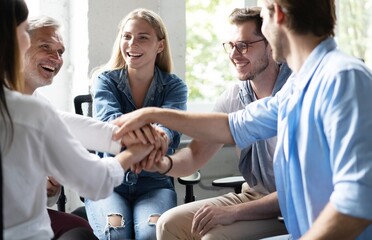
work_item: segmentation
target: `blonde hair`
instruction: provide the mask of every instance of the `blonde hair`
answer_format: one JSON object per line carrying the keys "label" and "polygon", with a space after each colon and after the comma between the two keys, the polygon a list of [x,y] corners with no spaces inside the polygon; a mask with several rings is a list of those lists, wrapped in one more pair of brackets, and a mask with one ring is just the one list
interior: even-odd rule
{"label": "blonde hair", "polygon": [[93,78],[97,76],[104,71],[111,70],[121,69],[126,67],[127,65],[121,53],[120,46],[122,35],[122,31],[124,27],[128,21],[133,19],[138,20],[140,19],[145,21],[155,30],[158,40],[164,40],[164,48],[162,52],[158,53],[156,58],[155,65],[159,67],[163,71],[170,73],[172,69],[173,62],[172,61],[168,33],[163,21],[159,15],[152,11],[147,9],[140,8],[134,10],[127,15],[124,19],[122,19],[119,25],[119,30],[115,41],[113,47],[112,51],[111,56],[108,62],[102,66],[94,69]]}

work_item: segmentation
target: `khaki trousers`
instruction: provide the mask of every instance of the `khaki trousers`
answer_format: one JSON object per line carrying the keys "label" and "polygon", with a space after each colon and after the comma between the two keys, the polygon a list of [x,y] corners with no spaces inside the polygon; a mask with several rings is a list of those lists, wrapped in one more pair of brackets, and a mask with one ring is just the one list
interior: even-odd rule
{"label": "khaki trousers", "polygon": [[234,205],[258,199],[264,196],[264,195],[254,191],[255,190],[249,188],[243,190],[247,191],[241,194],[229,193],[218,197],[201,200],[178,206],[169,210],[162,214],[157,223],[157,240],[174,240],[178,239],[182,240],[203,239],[201,240],[238,239],[245,239],[243,240],[256,239],[279,235],[288,233],[284,224],[279,222],[277,218],[271,219],[251,221],[239,221],[227,226],[223,225],[216,226],[201,238],[198,236],[191,234],[191,227],[194,214],[199,208],[206,204],[218,206],[227,206]]}

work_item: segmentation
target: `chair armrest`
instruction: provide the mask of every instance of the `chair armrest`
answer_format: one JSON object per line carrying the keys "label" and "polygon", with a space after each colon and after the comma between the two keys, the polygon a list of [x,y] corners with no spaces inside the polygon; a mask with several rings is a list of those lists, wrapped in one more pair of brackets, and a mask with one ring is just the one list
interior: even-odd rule
{"label": "chair armrest", "polygon": [[240,193],[241,191],[241,187],[245,180],[242,176],[232,176],[234,177],[229,177],[217,179],[212,181],[212,185],[214,186],[221,187],[233,187],[236,193]]}
{"label": "chair armrest", "polygon": [[200,182],[201,176],[199,171],[197,171],[192,174],[188,176],[184,177],[180,177],[178,178],[178,182],[183,185],[194,185]]}

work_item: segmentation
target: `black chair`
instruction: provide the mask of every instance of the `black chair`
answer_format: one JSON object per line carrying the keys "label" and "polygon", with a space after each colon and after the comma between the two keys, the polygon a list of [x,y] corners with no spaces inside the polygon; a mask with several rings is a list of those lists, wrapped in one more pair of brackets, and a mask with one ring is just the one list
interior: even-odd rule
{"label": "black chair", "polygon": [[92,104],[93,100],[91,94],[87,94],[83,95],[79,95],[74,98],[74,103],[75,113],[81,115],[92,117]]}
{"label": "black chair", "polygon": [[198,171],[197,171],[192,174],[188,176],[178,178],[178,182],[186,187],[185,192],[184,203],[187,203],[192,202],[196,200],[196,198],[194,194],[193,187],[194,185],[199,183],[201,178],[200,172]]}
{"label": "black chair", "polygon": [[241,189],[242,185],[245,181],[245,179],[241,176],[231,176],[233,177],[228,177],[217,179],[212,181],[212,185],[214,186],[221,187],[226,187],[233,188],[235,193],[241,193]]}
{"label": "black chair", "polygon": [[[93,100],[91,94],[85,94],[83,95],[79,95],[74,98],[74,103],[75,113],[78,114],[92,117],[92,106]],[[195,201],[195,198],[193,190],[193,185],[194,185],[200,182],[200,175],[199,171],[198,171],[189,176],[178,178],[178,182],[183,185],[185,185],[185,193],[184,202],[186,203],[190,202]]]}
{"label": "black chair", "polygon": [[57,207],[58,211],[66,212],[65,211],[65,207],[67,200],[65,193],[64,188],[65,187],[61,186],[61,192],[59,198],[57,202]]}

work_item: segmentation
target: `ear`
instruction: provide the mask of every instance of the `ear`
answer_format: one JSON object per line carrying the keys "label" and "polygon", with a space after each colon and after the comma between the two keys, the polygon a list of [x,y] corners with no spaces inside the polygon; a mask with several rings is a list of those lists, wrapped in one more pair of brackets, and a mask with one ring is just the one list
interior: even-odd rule
{"label": "ear", "polygon": [[158,48],[157,53],[161,53],[164,49],[164,39],[163,39],[159,41],[159,45]]}
{"label": "ear", "polygon": [[275,21],[279,24],[281,24],[285,22],[285,18],[286,18],[285,12],[282,8],[281,6],[276,3],[274,3],[274,7],[275,11],[274,15]]}

